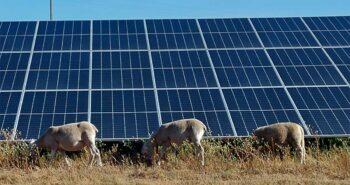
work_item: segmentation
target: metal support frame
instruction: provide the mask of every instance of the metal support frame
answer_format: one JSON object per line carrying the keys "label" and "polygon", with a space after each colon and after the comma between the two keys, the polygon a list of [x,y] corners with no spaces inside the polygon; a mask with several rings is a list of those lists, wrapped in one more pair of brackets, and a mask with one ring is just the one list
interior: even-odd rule
{"label": "metal support frame", "polygon": [[158,93],[156,85],[154,69],[150,46],[149,40],[149,36],[147,27],[146,20],[143,20],[145,32],[146,37],[147,49],[148,54],[150,63],[151,75],[152,77],[153,89],[155,97],[155,101],[156,105],[158,118],[159,126],[162,125],[162,121],[160,107],[159,102]]}
{"label": "metal support frame", "polygon": [[28,79],[30,69],[32,60],[33,57],[36,40],[38,30],[39,26],[39,21],[37,21],[36,24],[35,30],[33,38],[32,45],[29,58],[28,61],[28,65],[26,71],[25,77],[23,82],[22,91],[18,107],[15,121],[14,126],[11,137],[11,140],[14,140],[16,136],[18,124],[20,116],[22,105],[24,97],[26,91],[26,87]]}

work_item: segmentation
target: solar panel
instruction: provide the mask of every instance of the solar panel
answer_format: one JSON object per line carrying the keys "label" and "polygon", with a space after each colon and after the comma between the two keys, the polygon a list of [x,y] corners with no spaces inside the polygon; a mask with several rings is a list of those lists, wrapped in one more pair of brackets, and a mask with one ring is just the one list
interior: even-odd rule
{"label": "solar panel", "polygon": [[196,118],[202,120],[209,129],[208,137],[224,137],[247,136],[257,127],[277,122],[292,121],[302,125],[307,135],[336,136],[350,136],[350,17],[346,16],[332,17],[248,18],[128,20],[56,21],[19,22],[0,22],[0,129],[13,129],[21,133],[21,137],[25,139],[38,138],[49,126],[88,120],[95,124],[99,131],[98,138],[105,140],[117,140],[146,138],[163,123],[185,118]]}
{"label": "solar panel", "polygon": [[349,126],[350,118],[350,89],[347,87],[310,87],[308,88],[293,88],[287,89],[290,91],[291,95],[307,124],[311,124],[311,130],[316,134],[326,135],[341,134],[345,134],[349,133],[350,129],[350,124]]}
{"label": "solar panel", "polygon": [[304,24],[300,18],[255,18],[251,19],[253,24],[261,39],[265,47],[289,47],[310,46],[317,46],[317,42],[312,36],[312,35]]}
{"label": "solar panel", "polygon": [[244,48],[261,47],[261,46],[255,33],[248,21],[248,19],[203,19],[199,21],[200,25],[202,29],[205,40],[208,48]]}
{"label": "solar panel", "polygon": [[0,25],[0,51],[30,51],[32,45],[35,27],[35,22],[1,22]]}
{"label": "solar panel", "polygon": [[12,129],[14,126],[15,119],[17,111],[19,104],[20,96],[20,92],[0,92],[0,103],[1,101],[0,108],[0,118],[1,130],[10,129]]}
{"label": "solar panel", "polygon": [[350,44],[350,17],[346,16],[348,17],[312,17],[304,18],[305,21],[313,32],[319,41],[323,46],[349,46]]}
{"label": "solar panel", "polygon": [[222,87],[237,87],[258,86],[277,86],[281,85],[275,72],[264,51],[262,50],[211,50],[210,55],[212,59],[215,70],[218,75],[219,81]]}
{"label": "solar panel", "polygon": [[202,51],[163,51],[159,52],[152,52],[152,57],[156,82],[156,86],[159,88],[180,88],[203,87],[215,87],[217,86],[213,72],[208,58],[206,52]]}
{"label": "solar panel", "polygon": [[291,103],[286,93],[283,88],[248,88],[244,89],[225,89],[224,94],[233,120],[236,126],[237,134],[242,136],[250,134],[252,130],[256,129],[258,127],[266,125],[270,123],[283,122],[286,120],[295,122],[300,123],[301,121],[298,116]]}
{"label": "solar panel", "polygon": [[23,86],[24,79],[28,63],[29,57],[29,53],[0,53],[0,89],[3,90],[21,90]]}
{"label": "solar panel", "polygon": [[87,79],[89,79],[89,52],[53,52],[55,53],[47,52],[44,53],[34,53],[32,58],[31,67],[28,76],[28,81],[26,85],[26,89],[46,90],[49,89],[89,89],[89,84]]}
{"label": "solar panel", "polygon": [[41,51],[78,50],[89,50],[90,42],[90,21],[40,21],[39,26],[36,38],[35,47],[35,51]]}
{"label": "solar panel", "polygon": [[193,49],[204,48],[201,36],[198,28],[194,19],[185,19],[181,20],[147,20],[146,23],[147,25],[150,49]]}
{"label": "solar panel", "polygon": [[304,49],[283,49],[267,50],[278,71],[282,79],[287,86],[312,85],[344,85],[346,84],[336,69],[327,57],[325,53],[321,49],[317,48],[313,49],[306,48]]}
{"label": "solar panel", "polygon": [[348,83],[350,83],[350,48],[327,48],[326,50],[329,55],[346,79],[347,79]]}

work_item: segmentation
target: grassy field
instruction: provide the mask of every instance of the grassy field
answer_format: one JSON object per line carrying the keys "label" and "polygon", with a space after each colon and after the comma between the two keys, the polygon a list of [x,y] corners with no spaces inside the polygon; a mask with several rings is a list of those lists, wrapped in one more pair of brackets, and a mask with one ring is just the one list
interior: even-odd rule
{"label": "grassy field", "polygon": [[[309,146],[307,150],[306,165],[299,164],[299,160],[287,151],[283,160],[270,154],[263,155],[256,152],[248,140],[239,140],[232,142],[205,140],[203,144],[206,152],[206,165],[202,167],[193,154],[191,145],[187,144],[180,147],[177,157],[169,151],[167,161],[163,161],[161,166],[146,167],[139,154],[139,145],[133,145],[124,142],[123,147],[112,146],[102,149],[102,159],[104,163],[104,167],[87,167],[87,160],[88,156],[86,151],[71,156],[72,167],[67,167],[60,157],[49,167],[46,152],[40,157],[31,154],[27,144],[6,142],[0,143],[0,184],[153,184],[258,184],[350,184],[350,152],[348,147],[332,147],[328,149],[321,149],[315,145]],[[122,147],[128,148],[129,152],[120,151]]]}

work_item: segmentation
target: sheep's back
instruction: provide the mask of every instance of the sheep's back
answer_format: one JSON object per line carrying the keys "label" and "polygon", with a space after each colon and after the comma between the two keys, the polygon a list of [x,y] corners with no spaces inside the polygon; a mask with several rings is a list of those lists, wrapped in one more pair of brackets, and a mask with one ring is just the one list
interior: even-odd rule
{"label": "sheep's back", "polygon": [[300,136],[300,129],[298,124],[294,123],[288,123],[281,123],[273,124],[260,128],[255,131],[255,135],[260,139],[263,139],[268,142],[271,143],[273,142],[277,144],[286,145],[293,143],[299,140]]}

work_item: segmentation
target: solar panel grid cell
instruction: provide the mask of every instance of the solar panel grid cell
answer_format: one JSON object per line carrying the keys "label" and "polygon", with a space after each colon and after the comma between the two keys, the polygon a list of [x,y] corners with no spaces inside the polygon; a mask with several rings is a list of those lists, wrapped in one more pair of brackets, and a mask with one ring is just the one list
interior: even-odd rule
{"label": "solar panel grid cell", "polygon": [[334,84],[344,85],[345,83],[335,68],[326,56],[321,49],[278,49],[274,50],[267,50],[278,71],[284,81],[285,85],[289,86],[310,85],[336,85]]}

